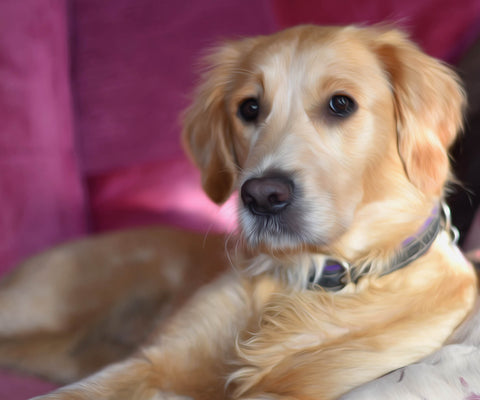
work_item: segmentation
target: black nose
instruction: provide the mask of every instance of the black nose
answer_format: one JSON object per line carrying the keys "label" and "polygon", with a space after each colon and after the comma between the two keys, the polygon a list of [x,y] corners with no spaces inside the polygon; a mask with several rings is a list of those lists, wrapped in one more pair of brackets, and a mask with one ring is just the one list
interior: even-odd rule
{"label": "black nose", "polygon": [[241,188],[241,197],[244,204],[253,214],[267,216],[275,215],[286,208],[292,201],[294,186],[292,179],[282,176],[271,177],[253,178],[246,181]]}

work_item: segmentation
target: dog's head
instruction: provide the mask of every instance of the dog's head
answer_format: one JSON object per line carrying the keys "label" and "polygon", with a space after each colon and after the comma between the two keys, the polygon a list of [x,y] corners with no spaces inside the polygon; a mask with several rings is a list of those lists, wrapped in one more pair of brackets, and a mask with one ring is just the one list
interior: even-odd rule
{"label": "dog's head", "polygon": [[241,226],[248,244],[273,249],[327,248],[352,228],[368,206],[372,218],[385,207],[394,210],[422,205],[428,208],[440,198],[449,173],[448,149],[461,126],[464,95],[455,75],[444,65],[423,53],[401,31],[385,28],[327,27],[301,26],[272,35],[227,43],[208,57],[209,68],[192,105],[186,112],[183,137],[186,149],[201,171],[204,191],[217,203],[223,203],[235,189],[239,189]]}

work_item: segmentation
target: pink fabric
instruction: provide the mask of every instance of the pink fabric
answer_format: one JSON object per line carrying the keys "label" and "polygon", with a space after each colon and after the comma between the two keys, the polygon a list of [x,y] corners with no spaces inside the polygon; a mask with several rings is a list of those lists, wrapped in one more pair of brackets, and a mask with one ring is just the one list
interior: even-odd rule
{"label": "pink fabric", "polygon": [[179,144],[180,113],[188,103],[193,84],[197,78],[195,65],[205,49],[215,44],[222,38],[272,32],[274,28],[267,0],[256,1],[253,8],[235,0],[199,1],[118,0],[112,1],[82,0],[74,1],[73,16],[74,54],[73,87],[76,98],[76,126],[83,169],[89,176],[143,163],[182,158],[183,154]]}
{"label": "pink fabric", "polygon": [[0,2],[0,274],[11,268],[22,258],[54,244],[85,232],[86,218],[83,190],[76,161],[75,143],[72,130],[66,16],[65,3],[60,0],[24,0]]}
{"label": "pink fabric", "polygon": [[318,1],[313,8],[310,2],[293,2],[289,0],[273,0],[273,8],[280,26],[285,27],[301,23],[330,24],[334,25],[356,23],[363,24],[386,23],[392,23],[405,29],[422,48],[431,55],[449,62],[455,62],[468,45],[471,45],[480,33],[480,0],[464,0],[460,2],[456,0],[391,0],[387,1],[375,0],[368,0],[347,2],[341,1]]}
{"label": "pink fabric", "polygon": [[38,395],[50,392],[58,386],[33,377],[22,376],[6,371],[0,371],[0,399],[5,400],[25,400]]}
{"label": "pink fabric", "polygon": [[232,231],[235,227],[235,197],[221,207],[217,206],[210,201],[201,189],[199,172],[183,157],[177,160],[145,164],[125,169],[119,169],[112,173],[97,176],[89,180],[89,191],[96,194],[92,200],[92,214],[96,230],[102,231],[143,225],[162,224],[205,232],[209,231],[216,232]]}
{"label": "pink fabric", "polygon": [[103,2],[83,0],[74,3],[73,14],[76,22],[73,29],[75,40],[74,53],[73,86],[76,97],[76,125],[84,171],[88,178],[94,229],[99,231],[149,224],[167,224],[186,228],[224,230],[233,224],[232,212],[219,212],[217,207],[210,203],[201,190],[198,174],[188,163],[181,148],[179,138],[181,112],[186,106],[197,76],[195,65],[206,49],[218,43],[221,38],[269,33],[275,28],[267,0],[255,2],[255,13],[243,3],[235,0],[207,2],[165,2],[153,0]]}

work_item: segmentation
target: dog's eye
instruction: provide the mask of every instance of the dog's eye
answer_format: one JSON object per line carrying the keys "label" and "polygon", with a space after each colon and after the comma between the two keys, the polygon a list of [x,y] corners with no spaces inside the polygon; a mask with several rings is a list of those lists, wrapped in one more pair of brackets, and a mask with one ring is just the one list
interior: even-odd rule
{"label": "dog's eye", "polygon": [[345,117],[349,115],[356,110],[356,104],[354,100],[349,97],[345,95],[335,95],[330,98],[329,104],[329,111],[334,115],[340,117]]}
{"label": "dog's eye", "polygon": [[238,111],[239,116],[246,122],[251,122],[255,121],[258,117],[260,111],[260,107],[258,103],[258,100],[254,98],[249,98],[245,100],[240,104]]}

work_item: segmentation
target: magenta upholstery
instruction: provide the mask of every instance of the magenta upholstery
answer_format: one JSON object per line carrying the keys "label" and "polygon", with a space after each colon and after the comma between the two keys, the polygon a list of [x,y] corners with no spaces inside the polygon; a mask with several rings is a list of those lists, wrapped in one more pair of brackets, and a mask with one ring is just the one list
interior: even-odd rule
{"label": "magenta upholstery", "polygon": [[[200,1],[117,0],[111,1],[87,0],[6,0],[0,2],[0,274],[12,269],[19,260],[58,243],[95,231],[102,231],[149,224],[163,223],[198,230],[227,230],[233,226],[234,200],[220,209],[210,203],[199,187],[198,174],[183,155],[179,142],[180,112],[187,103],[197,76],[195,72],[196,59],[221,38],[267,33],[297,23],[338,23],[399,21],[428,52],[451,62],[455,61],[480,32],[480,2],[476,0],[391,0],[370,0],[359,2],[295,2],[288,0],[260,0],[249,2],[230,0]],[[48,389],[44,383],[10,374],[0,375],[0,398],[19,400]]]}
{"label": "magenta upholstery", "polygon": [[210,231],[221,232],[234,230],[235,204],[234,198],[220,208],[213,204],[202,191],[199,185],[200,179],[200,174],[183,156],[177,159],[162,161],[117,170],[104,175],[99,175],[89,180],[89,189],[91,193],[95,193],[91,200],[92,215],[96,230],[101,231],[159,223],[201,231]]}
{"label": "magenta upholstery", "polygon": [[184,156],[179,142],[180,112],[188,103],[190,93],[197,78],[193,67],[204,52],[221,38],[271,32],[275,27],[267,1],[255,2],[255,12],[238,1],[186,2],[147,0],[138,1],[122,0],[113,3],[94,0],[76,1],[72,11],[75,22],[73,29],[75,56],[72,79],[76,102],[77,130],[81,157],[91,198],[92,225],[95,229],[106,230],[147,223],[167,223],[187,228],[223,230],[230,225],[232,206],[226,207],[227,212],[219,212],[200,190],[198,174]]}
{"label": "magenta upholstery", "polygon": [[30,0],[18,2],[14,1],[1,2],[0,7],[0,272],[9,269],[22,257],[41,250],[55,243],[86,233],[87,218],[83,178],[78,167],[71,104],[67,16],[65,4],[59,0]]}
{"label": "magenta upholstery", "polygon": [[453,64],[465,50],[473,42],[480,32],[480,2],[473,0],[459,2],[448,0],[391,0],[387,1],[375,0],[368,0],[345,2],[337,2],[319,1],[312,10],[310,2],[294,2],[287,0],[274,0],[277,18],[280,24],[284,26],[310,22],[320,24],[346,24],[354,22],[370,24],[377,23],[393,23],[405,29],[421,47],[431,55]]}
{"label": "magenta upholstery", "polygon": [[54,390],[57,386],[49,382],[43,381],[37,378],[31,377],[25,377],[11,372],[3,371],[0,376],[0,399],[5,400],[24,400]]}
{"label": "magenta upholstery", "polygon": [[117,0],[113,3],[94,0],[74,1],[73,13],[74,61],[72,81],[76,99],[77,132],[85,172],[90,175],[160,160],[178,159],[182,154],[178,139],[179,111],[187,105],[190,91],[195,81],[194,66],[200,54],[222,37],[270,32],[275,29],[264,0],[256,2],[255,13],[240,2],[229,0],[196,2],[144,0],[139,1]]}

